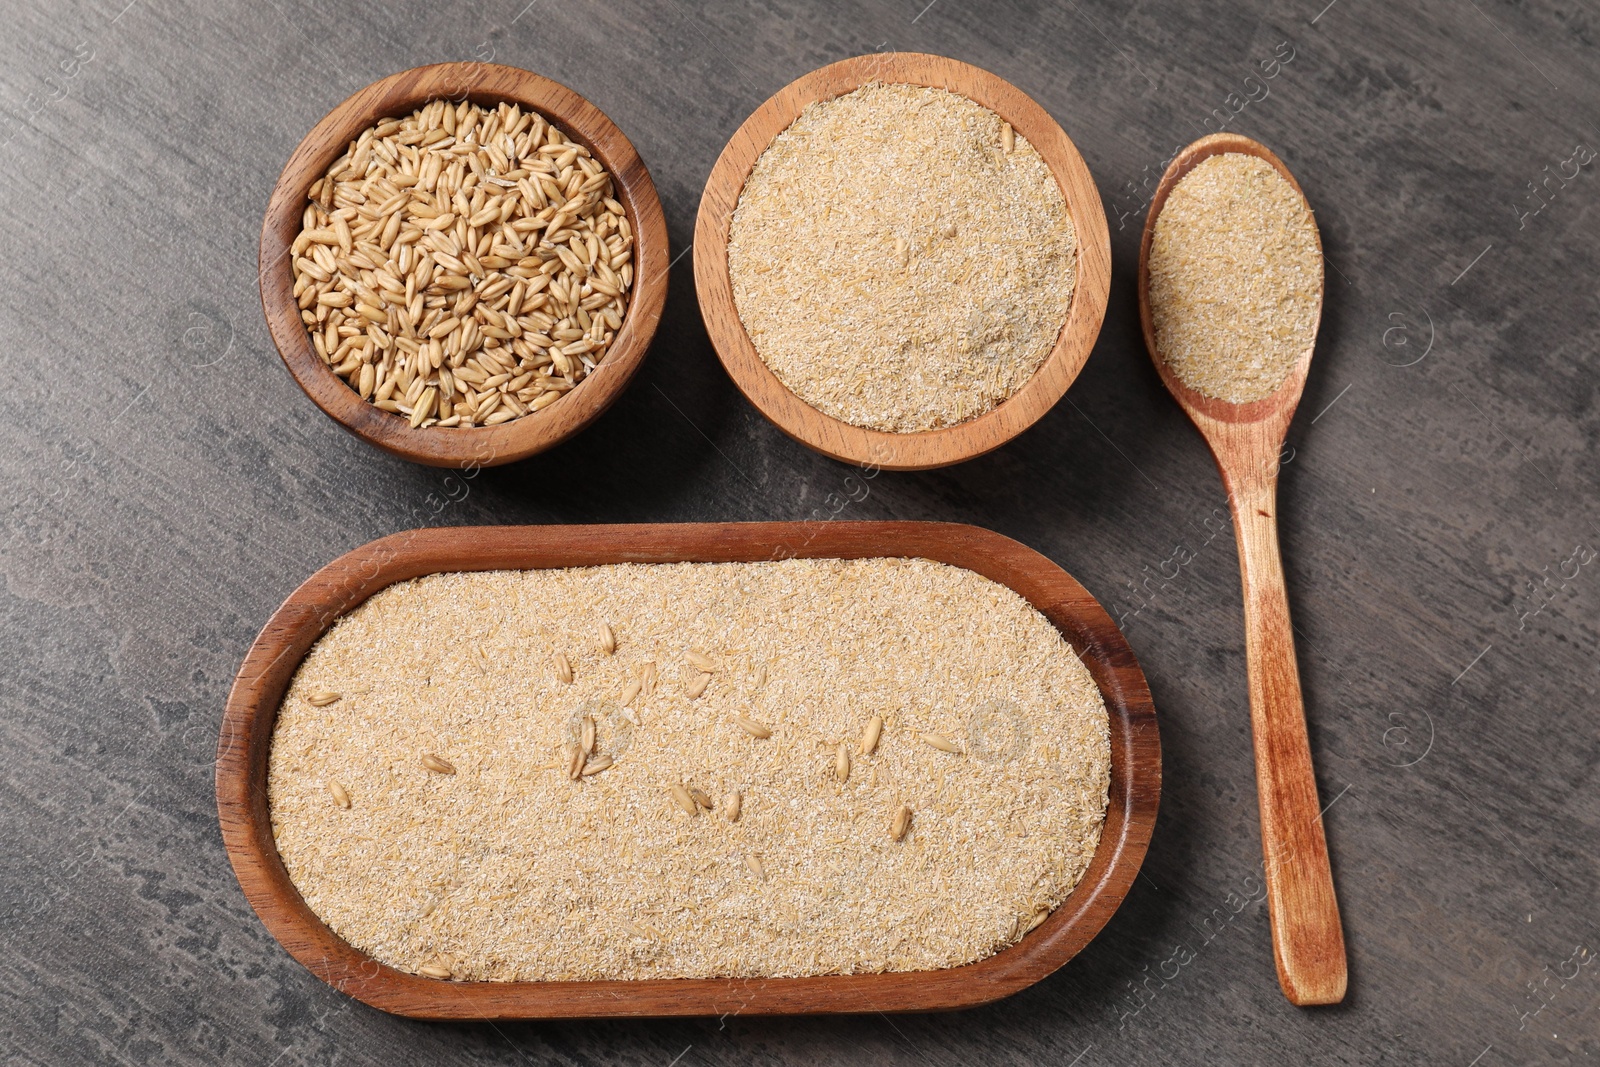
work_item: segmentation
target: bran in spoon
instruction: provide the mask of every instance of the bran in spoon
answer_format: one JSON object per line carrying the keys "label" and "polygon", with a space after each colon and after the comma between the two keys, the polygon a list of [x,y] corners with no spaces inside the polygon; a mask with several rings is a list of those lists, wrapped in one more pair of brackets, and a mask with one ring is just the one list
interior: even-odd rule
{"label": "bran in spoon", "polygon": [[1159,354],[1184,385],[1209,397],[1237,404],[1260,400],[1275,392],[1314,343],[1321,305],[1322,261],[1315,224],[1302,196],[1265,160],[1239,152],[1213,155],[1195,166],[1171,191],[1157,219],[1149,255],[1149,302]]}

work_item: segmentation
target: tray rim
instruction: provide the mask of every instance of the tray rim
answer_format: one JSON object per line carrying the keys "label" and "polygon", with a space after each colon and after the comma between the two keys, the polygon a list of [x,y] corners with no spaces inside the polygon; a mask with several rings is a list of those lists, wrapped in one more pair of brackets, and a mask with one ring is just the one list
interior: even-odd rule
{"label": "tray rim", "polygon": [[[382,537],[345,553],[313,573],[279,606],[251,645],[230,692],[218,741],[216,791],[222,839],[245,896],[271,934],[291,956],[327,984],[380,1010],[415,1018],[459,1020],[801,1014],[944,1010],[981,1005],[1017,992],[1058,969],[1098,934],[1127,894],[1146,854],[1159,804],[1161,765],[1158,729],[1148,686],[1131,648],[1104,609],[1073,577],[1047,557],[999,533],[958,523],[833,521],[421,528]],[[1042,925],[1015,944],[979,962],[942,970],[784,978],[734,978],[513,982],[457,982],[428,979],[382,965],[336,936],[299,897],[278,855],[267,811],[266,760],[278,706],[307,649],[342,615],[384,587],[427,573],[594,565],[617,562],[727,562],[793,558],[866,558],[876,556],[918,557],[964,566],[1013,588],[1052,621],[1079,653],[1107,701],[1112,752],[1110,799],[1101,841],[1079,885]]]}

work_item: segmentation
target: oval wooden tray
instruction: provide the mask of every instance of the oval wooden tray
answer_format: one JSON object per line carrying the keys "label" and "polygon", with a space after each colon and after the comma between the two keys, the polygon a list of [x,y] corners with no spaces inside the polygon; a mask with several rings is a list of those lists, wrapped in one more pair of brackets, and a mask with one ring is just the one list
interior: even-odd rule
{"label": "oval wooden tray", "polygon": [[[408,1016],[435,1019],[521,1019],[574,1017],[832,1013],[943,1010],[986,1003],[1016,992],[1055,971],[1099,932],[1125,897],[1143,861],[1157,812],[1161,779],[1160,749],[1154,709],[1142,671],[1118,628],[1085,588],[1049,559],[1009,538],[968,525],[922,522],[834,522],[523,527],[464,527],[414,530],[379,539],[340,557],[311,576],[274,613],[244,659],[229,698],[218,747],[216,786],[222,837],[244,893],[266,926],[292,956],[328,984],[376,1008]],[[306,905],[289,879],[275,846],[266,795],[268,751],[278,706],[305,653],[338,617],[392,583],[435,572],[580,566],[619,562],[757,561],[790,558],[920,557],[962,566],[1009,586],[1052,620],[1079,653],[1100,688],[1109,711],[1112,761],[1108,810],[1100,844],[1081,882],[1063,904],[1022,941],[981,962],[944,970],[774,979],[681,979],[569,982],[447,982],[408,974],[380,964],[340,939]]]}
{"label": "oval wooden tray", "polygon": [[[942,56],[894,52],[865,55],[831,63],[790,83],[760,106],[730,138],[708,178],[697,215],[694,248],[696,289],[706,329],[726,370],[749,401],[789,436],[835,459],[894,470],[927,469],[969,460],[999,447],[1032,426],[1064,395],[1090,354],[1102,324],[1108,300],[1111,266],[1108,223],[1094,179],[1073,142],[1046,110],[1016,86],[981,68]],[[1059,184],[1078,236],[1077,276],[1068,316],[1046,360],[1020,389],[988,412],[955,425],[922,432],[894,433],[852,425],[816,409],[785,386],[758,355],[736,311],[728,265],[730,223],[745,183],[762,152],[809,104],[848,93],[870,82],[909,84],[945,89],[964,96],[997,113],[1036,148]]]}

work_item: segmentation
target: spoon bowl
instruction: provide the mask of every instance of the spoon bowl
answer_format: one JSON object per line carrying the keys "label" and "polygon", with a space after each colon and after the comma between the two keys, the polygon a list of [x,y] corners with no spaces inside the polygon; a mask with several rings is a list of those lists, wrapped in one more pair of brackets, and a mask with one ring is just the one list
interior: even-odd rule
{"label": "spoon bowl", "polygon": [[[1263,849],[1275,961],[1283,993],[1297,1006],[1340,1003],[1347,989],[1346,953],[1324,832],[1296,659],[1276,525],[1276,487],[1282,446],[1308,375],[1316,334],[1273,394],[1241,404],[1210,397],[1188,386],[1161,356],[1151,308],[1149,262],[1156,223],[1172,190],[1198,164],[1216,154],[1241,153],[1267,161],[1305,201],[1303,191],[1283,163],[1267,148],[1244,136],[1223,133],[1207,136],[1189,145],[1171,161],[1153,197],[1142,238],[1139,268],[1140,316],[1148,350],[1165,385],[1202,434],[1214,456],[1228,494],[1239,551],[1245,614],[1247,663]],[[1315,314],[1320,318],[1323,288],[1319,269]]]}
{"label": "spoon bowl", "polygon": [[[1173,189],[1195,167],[1212,156],[1230,153],[1249,155],[1264,160],[1284,178],[1304,202],[1304,192],[1284,163],[1264,145],[1238,134],[1222,133],[1205,136],[1185,147],[1169,164],[1152,198],[1141,242],[1138,273],[1139,308],[1142,330],[1149,353],[1167,389],[1191,417],[1210,444],[1215,424],[1235,426],[1281,420],[1279,445],[1302,395],[1314,347],[1314,338],[1279,387],[1268,398],[1240,404],[1208,396],[1186,385],[1160,355],[1149,297],[1149,263],[1156,221]],[[1324,290],[1320,278],[1316,296],[1316,315],[1320,319]],[[1313,223],[1317,251],[1321,253],[1320,234]]]}

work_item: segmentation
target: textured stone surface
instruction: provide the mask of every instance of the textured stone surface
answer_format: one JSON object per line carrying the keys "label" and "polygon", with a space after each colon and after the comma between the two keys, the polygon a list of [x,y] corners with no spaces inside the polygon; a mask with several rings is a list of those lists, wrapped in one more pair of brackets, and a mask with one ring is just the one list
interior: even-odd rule
{"label": "textured stone surface", "polygon": [[[0,498],[0,630],[7,666],[0,694],[0,1051],[8,1062],[744,1064],[1571,1063],[1600,1059],[1600,771],[1595,715],[1600,561],[1596,505],[1596,162],[1568,173],[1597,146],[1595,16],[1577,2],[1247,5],[1210,11],[1183,4],[824,4],[553,3],[330,5],[71,2],[7,6],[0,70],[4,498]],[[270,611],[313,568],[367,539],[419,524],[803,518],[951,518],[1002,530],[1056,558],[1122,617],[1162,713],[1167,794],[1144,876],[1105,933],[1062,973],[986,1010],[933,1017],[438,1027],[386,1017],[343,998],[287,958],[245,905],[218,841],[209,767],[220,709],[244,649]],[[701,185],[725,139],[768,94],[818,64],[883,47],[944,53],[990,68],[1034,95],[1072,134],[1100,183],[1112,222],[1115,277],[1106,327],[1085,372],[1054,412],[1007,449],[954,470],[862,480],[782,437],[734,392],[705,340],[683,258],[651,358],[620,404],[561,451],[468,480],[380,456],[319,415],[284,372],[265,332],[254,283],[259,215],[280,166],[303,133],[337,100],[379,76],[426,61],[487,58],[535,69],[588,94],[632,137],[660,186],[673,239],[686,249]],[[1145,188],[1215,109],[1285,158],[1316,209],[1330,263],[1326,319],[1282,486],[1287,566],[1330,838],[1351,953],[1351,997],[1339,1009],[1298,1011],[1277,992],[1256,875],[1259,864],[1235,554],[1211,460],[1151,369],[1137,332],[1134,275]]]}

